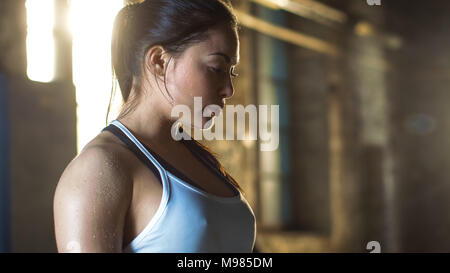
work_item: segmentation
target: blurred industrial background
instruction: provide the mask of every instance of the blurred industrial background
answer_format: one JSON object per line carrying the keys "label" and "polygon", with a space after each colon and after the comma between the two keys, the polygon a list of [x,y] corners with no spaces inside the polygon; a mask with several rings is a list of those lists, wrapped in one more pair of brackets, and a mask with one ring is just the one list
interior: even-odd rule
{"label": "blurred industrial background", "polygon": [[[217,151],[220,160],[242,186],[257,218],[256,252],[367,252],[367,242],[379,241],[382,252],[450,252],[450,56],[450,2],[443,0],[416,1],[400,0],[232,0],[240,22],[241,62],[236,72],[241,76],[235,82],[236,93],[228,104],[280,105],[280,147],[273,152],[261,151],[259,141],[217,141],[205,144]],[[56,252],[52,207],[55,186],[66,165],[74,158],[88,140],[96,135],[104,126],[111,85],[109,53],[112,22],[119,9],[130,0],[0,0],[0,252]]]}

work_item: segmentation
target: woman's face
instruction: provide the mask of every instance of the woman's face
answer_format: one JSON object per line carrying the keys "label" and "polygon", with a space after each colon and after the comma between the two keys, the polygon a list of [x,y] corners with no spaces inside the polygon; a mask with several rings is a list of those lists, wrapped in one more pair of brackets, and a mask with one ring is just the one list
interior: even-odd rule
{"label": "woman's face", "polygon": [[[229,98],[233,95],[234,91],[231,79],[235,65],[239,62],[239,41],[236,32],[230,27],[226,25],[220,25],[213,28],[208,31],[209,37],[205,40],[189,47],[180,57],[173,60],[169,63],[167,70],[167,89],[174,101],[174,105],[184,105],[188,106],[191,112],[191,125],[205,129],[207,124],[211,117],[203,117],[202,113],[206,106],[213,104],[223,107],[225,103],[225,99]],[[202,101],[200,107],[194,107],[194,97],[200,97]],[[201,117],[201,124],[194,124],[194,115]]]}

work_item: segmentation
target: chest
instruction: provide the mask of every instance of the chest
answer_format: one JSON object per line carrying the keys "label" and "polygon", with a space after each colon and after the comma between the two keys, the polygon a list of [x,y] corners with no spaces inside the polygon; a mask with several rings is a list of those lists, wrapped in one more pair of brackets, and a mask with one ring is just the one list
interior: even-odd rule
{"label": "chest", "polygon": [[[161,202],[163,192],[163,188],[158,179],[155,179],[156,174],[151,171],[143,162],[137,161],[133,163],[136,164],[133,189],[133,198],[126,218],[124,240],[125,244],[127,244],[140,233],[154,216]],[[222,178],[209,167],[197,159],[194,155],[186,153],[177,153],[177,157],[168,157],[158,160],[163,167],[165,169],[177,177],[189,184],[212,195],[223,197],[232,197],[236,195],[232,185]],[[158,154],[157,157],[162,157]]]}

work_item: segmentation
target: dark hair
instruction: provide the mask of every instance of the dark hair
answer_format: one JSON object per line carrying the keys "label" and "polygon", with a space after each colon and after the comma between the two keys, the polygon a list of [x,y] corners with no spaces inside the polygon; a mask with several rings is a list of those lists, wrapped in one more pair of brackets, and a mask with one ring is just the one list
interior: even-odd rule
{"label": "dark hair", "polygon": [[[179,57],[189,46],[207,39],[207,31],[211,28],[220,24],[229,24],[237,33],[238,23],[229,0],[146,0],[139,3],[126,6],[118,14],[115,19],[111,47],[113,79],[113,86],[106,121],[108,121],[112,98],[114,97],[116,88],[116,81],[119,85],[124,103],[118,118],[125,116],[133,109],[142,91],[140,86],[145,55],[152,46],[160,45],[174,58]],[[238,184],[224,169],[216,157],[208,148],[192,138],[192,140],[181,140],[190,151],[200,156],[216,168],[234,185],[241,191],[243,190]],[[130,93],[133,88],[136,95],[130,99]],[[166,86],[166,93],[170,96],[168,92]],[[164,85],[166,81],[164,76]]]}

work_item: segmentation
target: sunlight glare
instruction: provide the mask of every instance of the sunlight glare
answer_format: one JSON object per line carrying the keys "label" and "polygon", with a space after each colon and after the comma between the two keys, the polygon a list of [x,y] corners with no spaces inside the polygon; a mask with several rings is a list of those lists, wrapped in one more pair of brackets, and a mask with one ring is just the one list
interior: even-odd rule
{"label": "sunlight glare", "polygon": [[73,63],[74,83],[76,87],[77,111],[77,130],[78,134],[77,139],[78,153],[93,138],[98,134],[105,125],[106,114],[110,96],[112,79],[110,49],[113,22],[116,15],[123,6],[123,0],[77,0],[71,2],[71,8],[70,21],[73,38]]}
{"label": "sunlight glare", "polygon": [[29,79],[33,81],[44,82],[50,82],[54,79],[55,56],[54,22],[54,0],[42,0],[38,1],[34,0],[27,0],[26,3],[27,25],[27,38],[26,42],[27,46],[27,74]]}

